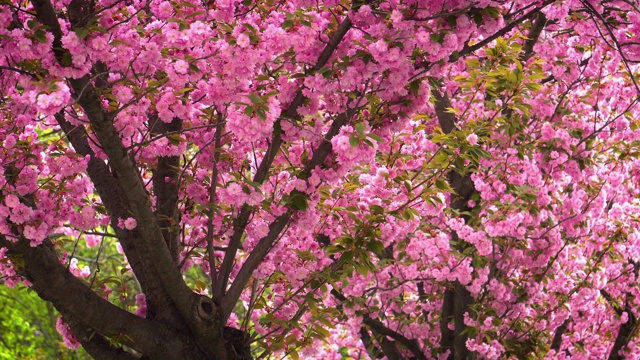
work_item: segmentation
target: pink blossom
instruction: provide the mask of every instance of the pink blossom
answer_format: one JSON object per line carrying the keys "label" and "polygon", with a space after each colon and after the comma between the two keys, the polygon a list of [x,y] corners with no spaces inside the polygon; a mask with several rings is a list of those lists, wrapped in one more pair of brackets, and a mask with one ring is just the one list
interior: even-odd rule
{"label": "pink blossom", "polygon": [[126,228],[128,230],[132,230],[136,228],[137,224],[136,220],[133,218],[131,217],[124,220],[124,228]]}
{"label": "pink blossom", "polygon": [[241,48],[245,48],[250,45],[250,38],[245,34],[243,33],[239,35],[238,36],[236,40],[239,47],[240,46]]}
{"label": "pink blossom", "polygon": [[470,145],[476,145],[478,142],[478,138],[476,134],[472,133],[466,137],[466,139]]}
{"label": "pink blossom", "polygon": [[76,338],[69,327],[64,321],[60,316],[56,323],[56,328],[58,332],[63,336],[64,344],[67,348],[75,350],[81,346],[80,342]]}
{"label": "pink blossom", "polygon": [[186,61],[182,60],[178,60],[174,65],[174,70],[175,68],[176,73],[181,74],[185,74],[187,73],[189,69],[189,65]]}
{"label": "pink blossom", "polygon": [[10,194],[9,194],[5,196],[5,202],[6,206],[10,208],[14,208],[18,206],[20,203],[19,199],[16,195]]}

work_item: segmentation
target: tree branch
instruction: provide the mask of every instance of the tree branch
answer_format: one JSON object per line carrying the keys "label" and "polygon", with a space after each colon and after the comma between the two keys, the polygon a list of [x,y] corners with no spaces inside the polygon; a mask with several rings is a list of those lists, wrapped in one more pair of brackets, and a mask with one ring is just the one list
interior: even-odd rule
{"label": "tree branch", "polygon": [[528,38],[525,43],[522,49],[522,53],[520,57],[520,61],[527,61],[533,54],[533,49],[539,38],[543,30],[547,23],[547,20],[545,14],[541,12],[538,12],[537,16],[528,34]]}
{"label": "tree branch", "polygon": [[482,48],[493,41],[507,33],[526,20],[530,18],[538,13],[545,7],[555,2],[555,0],[546,0],[539,6],[533,9],[517,19],[511,22],[492,35],[477,43],[471,46],[464,46],[462,50],[458,54],[452,55],[449,59],[449,61],[452,62],[456,61],[460,58],[470,54]]}
{"label": "tree branch", "polygon": [[551,350],[555,350],[557,352],[559,351],[562,343],[562,337],[568,328],[570,321],[571,320],[567,319],[556,329],[550,348]]}
{"label": "tree branch", "polygon": [[363,319],[363,323],[365,324],[375,332],[383,336],[392,338],[408,350],[414,355],[416,359],[421,360],[427,360],[423,352],[418,343],[416,339],[408,339],[403,335],[386,327],[383,323],[378,320],[375,320],[366,315]]}
{"label": "tree branch", "polygon": [[[173,260],[176,265],[179,263],[180,250],[179,233],[179,224],[180,220],[177,206],[178,200],[180,165],[180,158],[177,156],[160,156],[157,165],[153,172],[153,191],[156,198],[156,216],[166,244]],[[182,120],[176,117],[169,123],[161,122],[156,115],[151,121],[152,134],[157,135],[182,130]]]}
{"label": "tree branch", "polygon": [[[466,347],[466,341],[468,337],[465,333],[464,315],[469,309],[469,305],[474,301],[465,286],[456,281],[448,286],[444,293],[440,325],[441,333],[441,351],[451,350],[450,358],[456,359],[466,359],[473,356]],[[453,210],[463,211],[468,210],[468,202],[475,189],[470,173],[461,176],[456,170],[451,170],[446,177],[453,190],[450,206]],[[436,100],[435,105],[436,116],[444,133],[451,133],[456,127],[457,120],[454,114],[446,110],[452,106],[450,100],[445,90],[441,90],[434,86],[432,93]],[[462,241],[455,248],[462,252],[465,246]],[[431,84],[440,85],[442,80],[431,79]],[[452,319],[454,323],[454,330],[449,330],[449,323]],[[452,240],[458,240],[457,232],[452,232]],[[465,223],[469,220],[468,216],[464,216]]]}
{"label": "tree branch", "polygon": [[[241,240],[252,212],[253,212],[248,205],[244,205],[241,209],[234,225],[234,231],[229,242],[229,245],[216,280],[213,295],[213,299],[223,303],[222,298],[225,294],[231,271],[235,262],[236,253],[240,246]],[[253,181],[260,184],[264,182],[267,177],[270,168],[283,142],[280,124],[281,119],[278,119],[274,125],[274,129],[272,138],[268,148],[255,174]],[[324,66],[327,62],[352,25],[350,18],[346,16],[323,50],[312,70],[314,72]],[[304,97],[301,86],[298,90],[296,96],[286,111],[286,117],[292,119],[297,119],[298,115],[297,111],[304,101]],[[235,305],[237,298],[232,300]],[[227,298],[223,301],[228,304]]]}
{"label": "tree branch", "polygon": [[183,318],[187,321],[199,344],[207,348],[209,334],[215,337],[221,335],[199,327],[210,328],[200,321],[210,321],[209,316],[213,317],[215,313],[197,312],[194,307],[198,305],[196,297],[185,283],[166,245],[162,231],[151,206],[150,200],[140,176],[124,146],[116,130],[110,117],[103,109],[97,94],[89,81],[88,76],[79,79],[70,81],[77,97],[82,89],[85,93],[77,100],[84,110],[90,121],[92,127],[105,153],[108,157],[110,166],[122,189],[133,216],[137,222],[136,230],[141,234],[140,251],[148,260],[144,262],[144,266],[153,266],[164,288]]}
{"label": "tree branch", "polygon": [[368,354],[371,359],[382,359],[383,357],[382,350],[377,347],[373,342],[369,333],[365,326],[362,326],[360,330],[360,337],[363,344]]}
{"label": "tree branch", "polygon": [[[227,319],[240,296],[242,291],[250,279],[253,272],[266,256],[277,238],[288,223],[295,210],[289,209],[286,213],[279,216],[269,227],[270,231],[266,236],[259,241],[239,271],[222,303],[222,318],[224,322]],[[340,128],[348,122],[353,112],[349,111],[349,114],[345,113],[340,114],[334,121],[321,143],[317,147],[311,160],[305,165],[305,169],[298,177],[302,178],[308,177],[311,171],[322,163],[332,150],[331,139],[339,133]]]}
{"label": "tree branch", "polygon": [[[214,325],[217,312],[214,304],[203,301],[191,291],[184,281],[167,247],[159,224],[151,207],[150,200],[140,176],[120,138],[113,124],[112,116],[103,108],[99,95],[93,85],[88,74],[81,78],[68,79],[74,97],[88,118],[92,128],[109,160],[109,164],[122,190],[133,216],[137,222],[136,230],[141,234],[139,254],[145,257],[144,266],[152,266],[157,273],[158,278],[180,314],[188,324],[200,348],[209,354],[220,353],[224,354],[224,349],[219,352],[222,345],[222,333],[219,324]],[[38,18],[54,36],[54,52],[58,61],[62,63],[60,54],[64,52],[60,40],[62,33],[52,5],[49,0],[36,0],[34,7]],[[85,19],[91,13],[93,4],[84,0],[73,0],[68,7],[72,27]]]}
{"label": "tree branch", "polygon": [[[222,136],[225,125],[222,116],[222,114],[218,113],[215,131],[215,135],[213,167],[210,184],[209,195],[209,200],[210,204],[215,205],[217,202],[217,191],[216,193],[218,175],[219,171],[218,165],[220,158],[220,152]],[[211,286],[212,294],[216,291],[217,287],[216,269],[213,239],[214,235],[213,220],[213,210],[208,219],[207,226],[207,234],[206,239],[207,247],[207,251],[209,259]]]}
{"label": "tree branch", "polygon": [[131,231],[118,227],[118,219],[130,217],[129,206],[123,201],[124,195],[118,182],[111,172],[107,164],[102,160],[96,157],[88,142],[88,135],[83,125],[75,126],[68,122],[62,113],[57,113],[55,117],[59,125],[71,143],[77,153],[84,156],[89,155],[90,159],[87,167],[87,172],[111,219],[111,224],[135,275],[144,293],[147,304],[147,318],[156,318],[160,321],[168,324],[176,329],[185,329],[185,325],[182,320],[175,317],[175,306],[170,300],[159,279],[157,274],[151,266],[144,266],[136,244],[140,235],[135,230]]}
{"label": "tree branch", "polygon": [[388,360],[403,360],[404,358],[400,352],[394,341],[389,340],[386,336],[378,335],[376,338],[381,347],[384,354]]}
{"label": "tree branch", "polygon": [[[422,360],[427,360],[417,341],[414,339],[408,339],[403,335],[389,328],[379,321],[371,318],[367,315],[363,315],[363,324],[367,325],[374,333],[384,338],[389,337],[393,339],[398,343],[415,355],[415,359]],[[330,292],[335,298],[342,302],[346,301],[347,299],[343,294],[333,288]],[[385,344],[381,343],[386,356],[390,356],[385,349]],[[387,343],[387,348],[389,348]],[[391,351],[392,354],[395,353]]]}
{"label": "tree branch", "polygon": [[631,296],[628,292],[626,295],[628,300],[625,303],[624,309],[621,309],[610,294],[605,290],[599,290],[602,296],[611,306],[618,316],[622,316],[626,312],[628,320],[624,323],[620,324],[619,330],[609,355],[608,360],[621,360],[625,357],[619,352],[626,347],[631,339],[634,337],[638,327],[638,320],[634,314],[628,303],[628,301]]}
{"label": "tree branch", "polygon": [[93,358],[103,360],[132,360],[137,359],[137,357],[121,348],[112,346],[106,338],[100,334],[96,333],[91,327],[81,321],[70,316],[63,317],[65,321],[69,326],[73,333],[80,342],[82,346]]}
{"label": "tree branch", "polygon": [[[48,240],[38,247],[31,247],[28,241],[9,242],[4,236],[0,234],[0,246],[8,249],[10,254],[20,257],[22,264],[15,267],[16,271],[32,283],[32,287],[40,297],[52,303],[64,317],[70,317],[83,320],[88,325],[96,331],[106,337],[122,335],[121,339],[127,345],[146,355],[159,359],[174,356],[178,359],[184,351],[197,359],[202,357],[180,334],[172,331],[161,324],[140,318],[114,305],[96,294],[80,280],[73,276],[64,265],[60,263],[52,244]],[[167,341],[159,343],[156,339],[166,339]]]}
{"label": "tree branch", "polygon": [[288,223],[294,211],[290,209],[279,217],[270,224],[268,234],[262,238],[251,252],[249,256],[241,268],[223,299],[221,306],[221,317],[224,324],[230,315],[245,286],[250,279],[253,272],[264,258],[277,238]]}

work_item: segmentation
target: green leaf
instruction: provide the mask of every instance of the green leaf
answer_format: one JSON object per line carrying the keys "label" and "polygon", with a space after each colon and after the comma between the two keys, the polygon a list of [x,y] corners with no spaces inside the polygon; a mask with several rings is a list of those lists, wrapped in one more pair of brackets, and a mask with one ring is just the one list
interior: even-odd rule
{"label": "green leaf", "polygon": [[290,200],[292,208],[293,208],[300,211],[305,211],[308,207],[307,196],[308,195],[297,190],[293,190],[290,195]]}
{"label": "green leaf", "polygon": [[183,94],[191,91],[195,88],[188,87],[184,87],[186,88],[183,88],[177,91],[176,94]]}
{"label": "green leaf", "polygon": [[366,125],[364,123],[360,122],[359,122],[355,124],[355,128],[358,134],[364,134],[364,133],[366,130]]}
{"label": "green leaf", "polygon": [[441,152],[433,158],[433,163],[437,164],[441,164],[445,163],[449,159],[449,155],[443,152]]}
{"label": "green leaf", "polygon": [[351,136],[349,140],[350,145],[354,147],[355,147],[359,146],[360,142],[360,140],[359,138],[355,136]]}
{"label": "green leaf", "polygon": [[266,112],[261,108],[257,108],[256,111],[256,113],[261,120],[265,121],[267,117],[266,116]]}
{"label": "green leaf", "polygon": [[290,28],[293,27],[294,23],[292,19],[286,19],[282,24],[282,28],[285,29],[285,30]]}
{"label": "green leaf", "polygon": [[374,239],[374,240],[369,241],[366,245],[367,249],[377,254],[381,254],[384,250],[384,246],[382,242]]}
{"label": "green leaf", "polygon": [[531,82],[523,85],[527,88],[527,89],[533,92],[536,92],[542,89],[542,87],[540,84]]}
{"label": "green leaf", "polygon": [[79,39],[83,39],[88,36],[89,32],[87,28],[75,28],[74,31]]}
{"label": "green leaf", "polygon": [[343,252],[339,260],[342,263],[349,263],[353,260],[354,254],[354,252],[350,250]]}
{"label": "green leaf", "polygon": [[330,337],[330,332],[322,327],[320,326],[315,326],[314,329],[314,331],[318,334],[321,339],[326,339]]}
{"label": "green leaf", "polygon": [[369,270],[366,266],[359,264],[355,264],[355,269],[357,273],[363,276],[365,276],[368,274]]}
{"label": "green leaf", "polygon": [[324,77],[326,78],[332,75],[334,71],[329,67],[323,67],[316,71],[316,73],[320,74]]}
{"label": "green leaf", "polygon": [[71,55],[69,51],[65,51],[63,54],[62,60],[62,64],[66,66],[71,66],[72,64],[72,59]]}
{"label": "green leaf", "polygon": [[47,41],[46,38],[46,34],[44,30],[40,29],[38,29],[34,34],[34,38],[38,41],[42,43],[44,43]]}
{"label": "green leaf", "polygon": [[249,93],[249,98],[251,101],[251,102],[255,104],[262,103],[262,98],[257,95],[253,93],[251,93],[250,95]]}
{"label": "green leaf", "polygon": [[419,90],[422,79],[418,79],[409,83],[409,90],[415,95],[417,95]]}
{"label": "green leaf", "polygon": [[379,136],[375,134],[371,133],[370,132],[367,136],[372,139],[379,143],[382,143],[384,140]]}
{"label": "green leaf", "polygon": [[446,18],[446,20],[447,22],[451,28],[456,28],[457,26],[457,18],[455,15],[451,15]]}
{"label": "green leaf", "polygon": [[403,184],[408,194],[411,194],[412,190],[412,186],[410,182],[407,180],[403,182]]}
{"label": "green leaf", "polygon": [[412,211],[409,210],[411,209],[405,209],[402,214],[402,218],[405,220],[412,220],[414,215]]}
{"label": "green leaf", "polygon": [[483,12],[492,18],[501,18],[500,9],[496,7],[488,7],[484,9],[483,8]]}
{"label": "green leaf", "polygon": [[370,205],[369,207],[373,214],[379,215],[384,213],[384,209],[382,206],[376,205]]}
{"label": "green leaf", "polygon": [[437,180],[436,181],[436,187],[441,190],[447,190],[448,187],[449,189],[449,184],[447,184],[444,180],[440,179],[439,179]]}
{"label": "green leaf", "polygon": [[201,279],[197,279],[195,285],[196,289],[202,290],[207,288],[206,282],[205,284]]}
{"label": "green leaf", "polygon": [[295,349],[291,351],[290,350],[289,357],[290,358],[294,360],[299,360],[299,358],[300,358],[298,353]]}
{"label": "green leaf", "polygon": [[482,14],[480,12],[476,12],[473,17],[474,17],[474,21],[478,27],[479,26],[482,24],[483,18]]}

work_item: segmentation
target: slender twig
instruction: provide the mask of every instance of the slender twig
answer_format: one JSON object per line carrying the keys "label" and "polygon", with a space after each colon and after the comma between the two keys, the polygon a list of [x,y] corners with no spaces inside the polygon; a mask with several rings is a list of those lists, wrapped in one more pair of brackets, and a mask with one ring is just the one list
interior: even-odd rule
{"label": "slender twig", "polygon": [[225,123],[222,118],[222,113],[218,112],[216,122],[214,151],[213,168],[210,183],[209,195],[210,211],[207,226],[207,234],[206,239],[208,256],[210,271],[209,275],[211,280],[211,295],[216,287],[216,263],[213,244],[214,232],[213,226],[214,208],[217,203],[217,195],[216,191],[217,185],[217,180],[219,173],[218,163],[220,159],[220,152],[222,135],[224,130]]}

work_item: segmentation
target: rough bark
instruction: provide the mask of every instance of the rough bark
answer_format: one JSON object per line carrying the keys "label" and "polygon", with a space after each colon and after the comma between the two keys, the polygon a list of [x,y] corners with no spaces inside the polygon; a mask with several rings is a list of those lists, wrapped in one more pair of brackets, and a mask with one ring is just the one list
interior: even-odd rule
{"label": "rough bark", "polygon": [[[179,238],[179,225],[180,219],[178,207],[178,193],[179,187],[178,180],[180,172],[180,158],[177,156],[160,156],[158,160],[156,167],[153,171],[153,192],[156,197],[156,217],[166,243],[174,263],[177,267],[181,250]],[[175,118],[169,123],[164,123],[154,116],[151,126],[153,135],[165,135],[170,132],[175,132],[182,129],[182,120],[179,118]]]}
{"label": "rough bark", "polygon": [[[89,120],[92,129],[109,160],[112,175],[122,192],[124,202],[128,205],[128,209],[137,222],[136,230],[139,235],[135,246],[144,268],[150,269],[181,317],[187,325],[190,335],[195,339],[196,347],[192,344],[188,347],[193,357],[214,356],[224,359],[236,357],[227,357],[218,307],[211,299],[194,294],[185,284],[167,245],[160,225],[152,208],[149,196],[130,154],[124,146],[113,124],[113,114],[108,113],[102,106],[98,90],[94,86],[90,77],[87,75],[79,79],[70,79],[69,83],[76,101],[82,108]],[[38,18],[54,36],[53,46],[54,53],[61,65],[64,53],[60,41],[62,34],[53,5],[47,0],[37,0],[33,3]],[[72,27],[79,26],[93,14],[93,2],[82,0],[74,0],[69,5],[69,17]],[[81,318],[97,330],[100,325],[97,319],[90,316]],[[40,285],[34,282],[34,288],[38,289]],[[55,303],[56,307],[64,305]]]}
{"label": "rough bark", "polygon": [[[468,312],[473,300],[465,286],[456,281],[447,286],[444,294],[440,326],[442,334],[440,347],[442,352],[451,350],[449,359],[459,360],[474,359],[475,355],[467,349],[466,344],[468,337],[464,331],[466,327],[464,323],[464,314]],[[451,209],[457,211],[466,211],[470,210],[467,205],[470,198],[475,190],[470,173],[462,175],[453,170],[448,173],[448,181],[454,191],[450,205]],[[440,126],[444,133],[451,133],[455,128],[456,119],[454,114],[447,111],[452,105],[446,92],[435,89],[431,92],[435,99],[435,110]],[[460,252],[464,250],[465,245],[461,242],[455,247]],[[453,231],[451,240],[459,240],[457,234]],[[454,330],[450,329],[450,321],[453,321]],[[438,80],[432,82],[438,85]],[[465,222],[469,220],[465,215]]]}
{"label": "rough bark", "polygon": [[550,349],[555,351],[558,352],[562,344],[562,337],[568,328],[570,321],[571,320],[567,319],[556,329],[551,345]]}
{"label": "rough bark", "polygon": [[95,331],[106,337],[125,335],[131,340],[124,343],[137,351],[159,359],[175,359],[187,355],[195,359],[203,358],[201,353],[195,349],[194,344],[180,334],[157,322],[141,318],[117,307],[96,294],[80,280],[71,274],[59,260],[51,243],[47,241],[38,247],[31,247],[28,240],[21,240],[17,242],[10,242],[4,236],[0,236],[0,246],[7,248],[11,257],[20,260],[15,262],[19,274],[27,279],[32,283],[32,287],[40,297],[52,303],[65,318],[74,319],[81,319]]}
{"label": "rough bark", "polygon": [[64,114],[60,113],[55,116],[58,123],[77,153],[85,156],[89,154],[90,158],[87,168],[87,172],[111,219],[111,224],[144,294],[147,305],[147,317],[167,324],[173,328],[186,331],[187,327],[183,320],[178,316],[175,307],[162,285],[154,269],[150,266],[144,266],[142,258],[136,245],[139,235],[137,231],[132,231],[118,227],[118,220],[130,217],[129,208],[120,185],[105,162],[97,157],[89,145],[87,132],[84,126],[74,126],[66,120]]}

